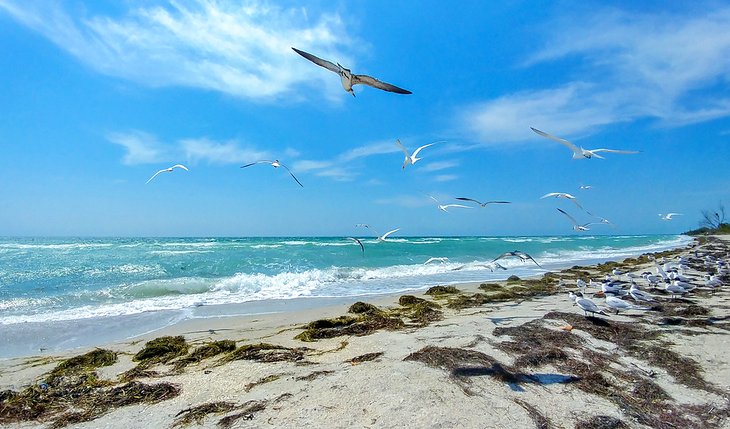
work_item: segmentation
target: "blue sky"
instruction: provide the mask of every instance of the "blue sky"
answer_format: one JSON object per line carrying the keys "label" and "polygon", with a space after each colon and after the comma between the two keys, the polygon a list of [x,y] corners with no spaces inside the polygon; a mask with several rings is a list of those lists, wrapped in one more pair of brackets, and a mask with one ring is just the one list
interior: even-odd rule
{"label": "blue sky", "polygon": [[[616,227],[593,226],[594,234],[673,233],[696,227],[702,210],[730,203],[730,5],[726,2],[627,2],[559,1],[459,2],[325,1],[308,3],[212,0],[46,1],[0,0],[0,235],[165,236],[334,235],[365,234],[353,224],[367,223],[382,231],[400,227],[402,235],[521,235],[574,233],[568,220],[555,209],[559,207],[585,223],[593,220],[569,201],[539,198],[550,191],[574,194],[586,209],[612,221]],[[343,91],[337,76],[295,54],[292,46],[414,92],[404,96],[357,85],[355,98]],[[567,139],[582,147],[639,150],[640,155],[607,154],[605,159],[572,160],[569,149],[533,133],[530,126]],[[446,204],[459,196],[485,200],[509,200],[513,204],[441,213],[429,194]],[[398,138],[410,149],[443,139],[422,152],[423,160],[402,170],[403,156],[394,143]],[[240,165],[261,159],[281,159],[305,185],[302,189],[283,171],[263,164],[241,170]],[[145,186],[151,174],[180,162],[191,170],[163,174]],[[670,222],[659,220],[658,213],[684,213]]]}

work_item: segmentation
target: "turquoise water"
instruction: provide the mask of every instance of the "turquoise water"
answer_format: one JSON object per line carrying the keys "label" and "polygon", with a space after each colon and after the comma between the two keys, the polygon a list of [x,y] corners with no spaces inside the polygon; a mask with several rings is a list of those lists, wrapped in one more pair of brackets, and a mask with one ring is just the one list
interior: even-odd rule
{"label": "turquoise water", "polygon": [[[364,256],[357,244],[345,238],[118,238],[78,239],[0,238],[0,326],[8,327],[21,323],[41,323],[124,316],[207,306],[296,298],[350,297],[414,290],[438,284],[503,279],[511,275],[526,276],[583,263],[615,259],[679,246],[689,242],[689,237],[669,235],[665,236],[571,236],[537,237],[394,237],[383,243],[371,238],[362,238],[365,248]],[[531,254],[545,269],[514,259],[499,260],[509,270],[492,272],[483,266],[502,253],[518,249]],[[448,262],[423,265],[429,257],[448,257]]]}

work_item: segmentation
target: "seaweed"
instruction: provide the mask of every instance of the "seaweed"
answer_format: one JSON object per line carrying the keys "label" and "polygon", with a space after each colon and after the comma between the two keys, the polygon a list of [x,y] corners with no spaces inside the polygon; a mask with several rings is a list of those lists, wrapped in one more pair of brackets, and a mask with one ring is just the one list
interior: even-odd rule
{"label": "seaweed", "polygon": [[602,415],[594,416],[584,420],[580,421],[576,424],[575,429],[630,429],[630,426],[621,420],[615,417]]}
{"label": "seaweed", "polygon": [[495,291],[499,291],[505,289],[500,285],[496,283],[483,283],[479,285],[479,289],[483,290],[487,292]]}
{"label": "seaweed", "polygon": [[266,343],[258,343],[256,344],[250,344],[241,346],[229,353],[220,360],[220,363],[236,360],[252,360],[260,362],[280,362],[285,361],[294,362],[303,360],[307,348],[289,348],[282,346],[274,345]]}
{"label": "seaweed", "polygon": [[437,296],[441,296],[451,294],[457,294],[462,292],[459,289],[453,286],[445,286],[437,285],[439,286],[434,286],[428,289],[425,293],[426,295]]}
{"label": "seaweed", "polygon": [[549,419],[544,415],[534,406],[522,400],[518,399],[514,399],[512,400],[526,410],[528,414],[535,424],[537,429],[548,429],[551,427],[551,423]]}
{"label": "seaweed", "polygon": [[99,367],[113,365],[117,360],[117,354],[109,350],[101,349],[96,349],[88,353],[70,358],[59,363],[50,373],[46,380],[50,384],[54,378],[91,371]]}
{"label": "seaweed", "polygon": [[274,374],[262,378],[255,382],[249,383],[248,384],[244,386],[244,390],[247,392],[251,390],[253,388],[259,385],[269,383],[277,380],[281,378],[283,374]]}
{"label": "seaweed", "polygon": [[379,315],[383,313],[379,308],[371,304],[358,301],[349,307],[348,312],[351,313],[356,314],[375,315]]}
{"label": "seaweed", "polygon": [[133,361],[137,361],[142,362],[148,365],[154,363],[165,363],[179,356],[185,355],[188,351],[189,347],[183,336],[164,336],[152,340],[146,343],[143,349],[133,356]]}
{"label": "seaweed", "polygon": [[214,414],[225,413],[236,408],[236,404],[231,402],[221,401],[206,403],[180,411],[176,416],[173,427],[183,426],[188,425],[194,422],[199,425],[202,424],[205,417],[210,414]]}
{"label": "seaweed", "polygon": [[380,311],[376,313],[370,312],[358,317],[343,316],[333,319],[323,319],[312,322],[304,326],[304,330],[294,338],[307,342],[347,335],[359,336],[368,335],[378,330],[383,329],[397,330],[404,326],[403,321],[398,317],[391,316],[384,312]]}
{"label": "seaweed", "polygon": [[315,371],[305,376],[302,376],[296,377],[295,381],[311,381],[322,376],[324,376],[329,375],[334,373],[334,371],[328,370],[322,370],[320,371]]}
{"label": "seaweed", "polygon": [[217,425],[222,428],[229,428],[237,421],[241,419],[250,420],[254,419],[254,413],[262,411],[266,408],[266,402],[252,400],[245,403],[238,407],[242,410],[234,414],[224,417],[218,421]]}
{"label": "seaweed", "polygon": [[205,344],[197,348],[188,355],[183,357],[175,362],[174,365],[175,370],[179,371],[186,367],[187,365],[200,362],[205,359],[211,358],[220,354],[230,352],[236,349],[236,343],[232,340],[220,340]]}
{"label": "seaweed", "polygon": [[368,361],[370,361],[374,360],[378,358],[384,354],[384,352],[375,352],[371,353],[368,353],[363,355],[357,356],[349,360],[348,362],[352,363],[353,365]]}

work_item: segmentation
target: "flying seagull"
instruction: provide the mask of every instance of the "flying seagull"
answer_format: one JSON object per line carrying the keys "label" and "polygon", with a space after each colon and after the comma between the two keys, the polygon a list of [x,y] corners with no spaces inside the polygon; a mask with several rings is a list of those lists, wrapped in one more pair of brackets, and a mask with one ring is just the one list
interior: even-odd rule
{"label": "flying seagull", "polygon": [[186,171],[189,171],[188,168],[180,164],[177,164],[165,169],[160,170],[153,175],[145,184],[147,184],[151,181],[158,175],[164,172],[171,172],[176,168],[180,168]]}
{"label": "flying seagull", "polygon": [[472,207],[460,204],[449,204],[443,205],[434,197],[433,196],[429,196],[430,198],[434,200],[437,204],[438,209],[444,212],[448,212],[448,208],[454,207],[457,208],[461,208],[472,209]]}
{"label": "flying seagull", "polygon": [[507,257],[518,257],[524,262],[528,260],[532,260],[538,267],[542,268],[533,257],[526,253],[521,251],[515,250],[516,251],[506,252],[500,255],[490,262],[494,262],[500,259]]}
{"label": "flying seagull", "polygon": [[282,167],[286,169],[294,180],[301,186],[303,187],[303,186],[299,180],[295,177],[289,168],[282,164],[281,164],[279,160],[273,160],[275,161],[267,160],[262,160],[254,162],[241,166],[241,168],[245,168],[254,165],[262,163],[265,163],[269,164],[275,168]]}
{"label": "flying seagull", "polygon": [[594,188],[590,185],[580,185],[579,188],[581,190],[588,190]]}
{"label": "flying seagull", "polygon": [[393,85],[381,81],[370,76],[364,75],[353,74],[350,69],[345,68],[338,63],[336,64],[292,47],[295,52],[312,62],[320,66],[338,74],[341,78],[342,85],[345,91],[350,93],[355,96],[352,86],[358,84],[363,84],[386,91],[402,94],[411,94],[411,92]]}
{"label": "flying seagull", "polygon": [[465,201],[471,201],[476,203],[482,207],[486,207],[486,205],[491,204],[508,204],[512,202],[504,201],[488,201],[483,203],[477,200],[470,198],[461,197],[457,197],[454,199]]}
{"label": "flying seagull", "polygon": [[384,242],[390,234],[394,233],[400,230],[400,228],[398,228],[387,232],[381,236],[376,239],[380,242]]}
{"label": "flying seagull", "polygon": [[363,257],[364,255],[364,247],[363,243],[359,239],[352,237],[346,237],[350,240],[352,240],[360,246],[362,251]]}
{"label": "flying seagull", "polygon": [[550,197],[567,199],[575,203],[577,207],[578,207],[583,210],[583,208],[578,202],[575,196],[572,195],[567,193],[555,192],[551,192],[553,193],[548,193],[539,198],[541,199],[550,198]]}
{"label": "flying seagull", "polygon": [[449,260],[448,257],[430,257],[426,262],[425,260],[424,265],[428,264],[434,261],[437,261],[442,263],[442,264]]}
{"label": "flying seagull", "polygon": [[679,216],[683,214],[679,213],[669,213],[667,214],[657,214],[660,216],[661,220],[668,220],[666,221],[672,220],[675,216]]}
{"label": "flying seagull", "polygon": [[596,224],[596,222],[587,223],[582,225],[579,225],[575,219],[566,212],[559,208],[557,208],[557,210],[564,214],[567,218],[568,217],[573,224],[573,229],[576,231],[587,231],[589,230],[588,226],[594,224]]}
{"label": "flying seagull", "polygon": [[405,157],[403,165],[402,164],[402,169],[405,169],[406,166],[410,164],[414,164],[418,161],[422,159],[417,157],[418,153],[423,149],[433,145],[439,142],[430,143],[419,147],[411,154],[409,154],[408,150],[403,146],[399,139],[397,138],[396,143],[404,153]]}
{"label": "flying seagull", "polygon": [[605,158],[597,154],[597,152],[605,152],[625,154],[636,154],[640,152],[634,151],[608,149],[592,149],[590,150],[575,146],[574,144],[566,140],[554,136],[539,130],[532,127],[530,128],[537,134],[562,144],[570,149],[573,153],[572,159],[576,160],[577,159],[590,158],[595,157],[601,159]]}

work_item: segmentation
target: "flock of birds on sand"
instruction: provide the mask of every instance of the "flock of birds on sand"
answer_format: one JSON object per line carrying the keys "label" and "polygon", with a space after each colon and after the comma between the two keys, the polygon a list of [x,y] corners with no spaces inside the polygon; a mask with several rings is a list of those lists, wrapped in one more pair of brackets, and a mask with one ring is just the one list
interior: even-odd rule
{"label": "flock of birds on sand", "polygon": [[[617,269],[612,270],[612,274],[607,274],[602,282],[591,280],[587,283],[579,277],[576,281],[577,293],[569,292],[569,298],[587,315],[608,315],[596,302],[586,297],[588,288],[598,289],[592,297],[603,297],[605,301],[605,306],[617,314],[621,311],[634,310],[646,311],[651,310],[651,306],[658,301],[657,297],[640,288],[638,282],[643,280],[649,288],[669,294],[671,299],[687,294],[699,288],[714,291],[724,284],[722,278],[730,275],[730,259],[725,259],[710,255],[701,256],[695,251],[694,256],[695,264],[700,264],[706,273],[703,280],[698,278],[699,274],[690,272],[690,262],[685,255],[673,260],[654,261],[655,274],[650,271],[645,271],[640,274],[633,272],[622,272]],[[565,288],[565,282],[560,280],[558,287]],[[625,276],[625,280],[620,279]]]}
{"label": "flock of birds on sand", "polygon": [[[298,49],[291,48],[298,54],[315,64],[337,74],[340,78],[343,89],[354,96],[353,86],[359,84],[398,94],[412,94],[409,91],[367,75],[353,74],[350,69]],[[623,288],[624,284],[613,280],[609,275],[602,283],[594,285],[600,288],[607,306],[615,311],[632,309],[641,310],[647,308],[629,303],[618,296],[628,295],[637,303],[651,303],[655,298],[638,288],[636,281],[638,276],[629,272],[631,286],[628,291]],[[686,293],[693,289],[680,272],[685,263],[680,260],[678,266],[666,262],[662,268],[657,262],[657,276],[647,271],[642,278],[654,286],[664,281],[666,291],[674,296]],[[597,158],[605,159],[601,154],[605,153],[628,154],[638,154],[638,151],[602,148],[588,149],[577,146],[569,141],[532,127],[532,131],[543,137],[554,141],[570,149],[574,160]],[[544,195],[540,199],[552,198],[563,199],[573,202],[578,208],[596,220],[592,222],[580,223],[570,214],[561,208],[556,209],[569,220],[574,231],[588,231],[592,225],[613,225],[610,221],[585,210],[574,195],[562,192],[552,192]],[[570,298],[587,314],[605,314],[601,308],[589,299],[584,297],[586,288],[597,283],[591,280],[588,284],[578,278],[577,285],[581,291],[576,294],[570,291]],[[414,165],[423,158],[418,156],[422,151],[440,142],[434,142],[420,146],[411,152],[397,139],[395,143],[404,154],[403,171],[409,165]],[[529,261],[542,268],[533,257],[523,252],[517,250],[501,254],[484,267],[493,269],[506,269],[496,261],[505,258],[517,258],[524,262]],[[267,164],[273,167],[285,169],[299,186],[304,186],[290,169],[278,160],[257,160],[240,167],[245,168],[260,164]],[[433,196],[428,196],[435,202],[438,209],[446,213],[450,208],[464,209],[475,208],[465,204],[443,204]],[[474,203],[483,208],[491,204],[509,204],[509,201],[483,201],[466,197],[455,197],[456,200]],[[178,164],[158,171],[145,183],[149,183],[159,175],[177,169],[189,171],[183,164]],[[391,234],[398,232],[400,227],[377,236],[377,242],[385,242]],[[658,214],[661,220],[669,221],[682,213]],[[706,285],[713,288],[719,284],[719,277],[707,278]],[[444,263],[449,259],[445,257],[431,257],[424,264],[439,262]],[[729,266],[723,261],[718,261],[718,273],[727,272]],[[365,248],[361,240],[354,237],[347,237],[359,246],[364,256]],[[592,189],[591,185],[580,185],[581,190]],[[357,224],[356,227],[372,228],[368,224]],[[624,274],[614,271],[614,275],[620,276]]]}

